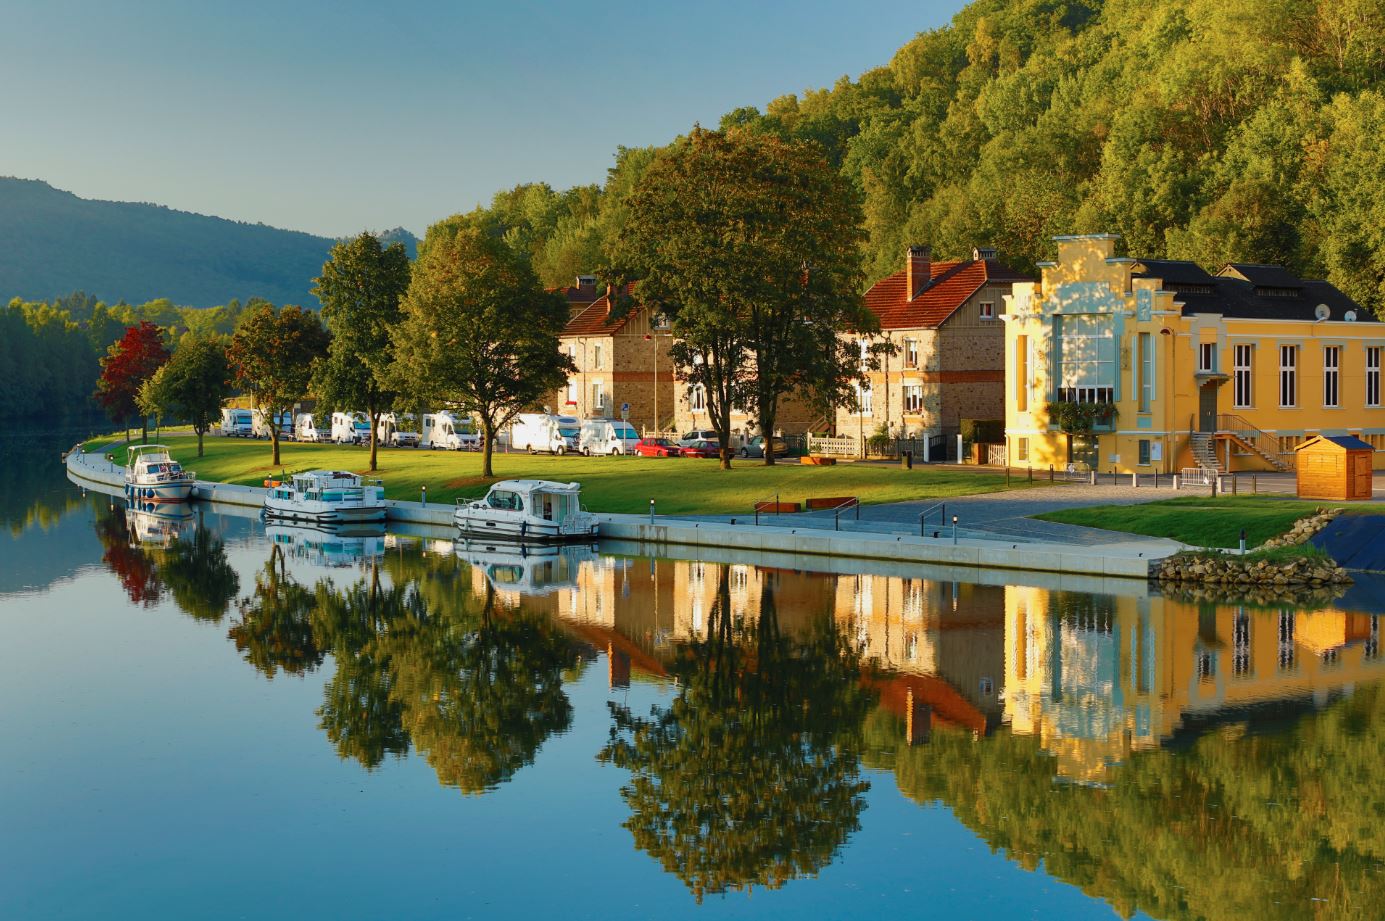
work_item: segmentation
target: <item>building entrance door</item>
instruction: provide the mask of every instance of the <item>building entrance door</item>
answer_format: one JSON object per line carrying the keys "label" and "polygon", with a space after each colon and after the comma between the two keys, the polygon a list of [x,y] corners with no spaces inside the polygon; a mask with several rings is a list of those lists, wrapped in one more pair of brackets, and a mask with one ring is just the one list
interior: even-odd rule
{"label": "building entrance door", "polygon": [[1205,383],[1200,388],[1198,432],[1211,433],[1216,431],[1217,423],[1217,407],[1218,385],[1214,383]]}

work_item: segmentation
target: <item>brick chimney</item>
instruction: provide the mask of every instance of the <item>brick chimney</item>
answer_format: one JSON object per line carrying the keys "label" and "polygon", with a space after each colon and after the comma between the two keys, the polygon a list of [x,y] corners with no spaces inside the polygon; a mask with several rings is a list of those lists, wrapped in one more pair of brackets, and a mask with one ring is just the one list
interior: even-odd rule
{"label": "brick chimney", "polygon": [[927,245],[912,245],[908,247],[906,259],[906,280],[907,298],[911,300],[927,285],[930,279],[931,267],[931,247]]}

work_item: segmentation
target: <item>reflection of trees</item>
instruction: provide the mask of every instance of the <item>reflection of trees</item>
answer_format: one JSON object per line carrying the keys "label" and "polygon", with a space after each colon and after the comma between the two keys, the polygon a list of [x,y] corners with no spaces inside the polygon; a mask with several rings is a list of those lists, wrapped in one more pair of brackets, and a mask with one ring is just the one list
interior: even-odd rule
{"label": "reflection of trees", "polygon": [[199,525],[190,536],[175,541],[160,553],[159,573],[179,608],[191,617],[200,621],[220,622],[239,589],[239,578],[226,557],[223,540]]}
{"label": "reflection of trees", "polygon": [[1138,752],[1114,773],[1109,787],[1058,784],[1053,758],[1042,751],[1038,737],[1003,733],[975,742],[969,734],[935,732],[927,746],[904,747],[899,722],[881,711],[873,716],[868,729],[874,748],[894,749],[894,767],[900,790],[920,803],[943,802],[981,838],[1030,870],[1038,867],[1111,903],[1125,917],[1139,910],[1161,919],[1379,918],[1385,901],[1385,798],[1377,781],[1385,750],[1385,689],[1372,685],[1318,713],[1287,723],[1228,726],[1201,736],[1186,749]]}
{"label": "reflection of trees", "polygon": [[118,579],[131,603],[151,608],[160,600],[164,587],[152,554],[139,546],[132,545],[126,521],[124,509],[111,504],[104,513],[99,514],[95,523],[96,534],[103,547],[103,563]]}
{"label": "reflection of trees", "polygon": [[274,544],[269,560],[257,576],[253,593],[241,602],[239,619],[227,633],[247,661],[272,679],[280,668],[287,674],[300,674],[315,668],[323,660],[323,653],[315,638],[310,619],[315,603],[314,594],[288,576],[282,548]]}
{"label": "reflection of trees", "polygon": [[683,689],[669,707],[655,707],[649,718],[636,717],[628,708],[613,704],[612,740],[599,757],[631,772],[631,780],[621,793],[633,812],[627,823],[636,843],[684,881],[700,901],[704,894],[761,885],[774,889],[794,878],[818,872],[858,826],[867,783],[860,778],[860,728],[871,701],[861,684],[858,659],[845,649],[828,617],[810,640],[800,643],[780,634],[772,582],[766,581],[758,620],[747,636],[733,628],[728,573],[723,568],[706,640],[691,644],[676,669]]}

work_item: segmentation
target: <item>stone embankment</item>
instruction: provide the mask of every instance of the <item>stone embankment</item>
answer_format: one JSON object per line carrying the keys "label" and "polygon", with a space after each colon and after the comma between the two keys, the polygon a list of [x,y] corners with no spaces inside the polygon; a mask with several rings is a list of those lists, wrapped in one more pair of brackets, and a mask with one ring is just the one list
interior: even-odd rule
{"label": "stone embankment", "polygon": [[[1220,554],[1197,553],[1178,555],[1164,559],[1154,570],[1154,577],[1162,582],[1181,584],[1208,584],[1246,590],[1254,589],[1267,590],[1269,595],[1280,594],[1274,590],[1292,587],[1324,588],[1353,582],[1345,570],[1326,557],[1304,557],[1282,560],[1246,559]],[[1320,509],[1316,514],[1301,519],[1286,533],[1257,547],[1256,552],[1300,545],[1324,528],[1340,513],[1340,509]]]}

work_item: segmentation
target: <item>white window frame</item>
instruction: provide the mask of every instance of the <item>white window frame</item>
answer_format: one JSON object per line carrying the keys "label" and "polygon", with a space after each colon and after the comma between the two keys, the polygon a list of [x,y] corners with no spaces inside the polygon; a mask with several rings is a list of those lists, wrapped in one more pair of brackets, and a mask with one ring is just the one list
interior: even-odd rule
{"label": "white window frame", "polygon": [[1336,345],[1325,345],[1323,349],[1323,408],[1340,408],[1340,385],[1341,347]]}
{"label": "white window frame", "polygon": [[905,414],[917,415],[922,413],[923,405],[923,389],[922,384],[912,383],[905,383],[903,387],[903,410]]}
{"label": "white window frame", "polygon": [[864,384],[858,382],[856,386],[857,406],[857,415],[862,416],[873,416],[873,387],[868,379]]}
{"label": "white window frame", "polygon": [[1249,409],[1254,407],[1254,392],[1253,371],[1255,344],[1243,343],[1233,345],[1233,407],[1239,409]]}
{"label": "white window frame", "polygon": [[1365,406],[1377,409],[1380,405],[1381,357],[1382,350],[1380,346],[1367,346],[1365,350]]}
{"label": "white window frame", "polygon": [[1297,408],[1298,404],[1297,399],[1298,395],[1297,378],[1299,346],[1295,345],[1281,344],[1279,348],[1280,356],[1279,383],[1279,404],[1281,408]]}
{"label": "white window frame", "polygon": [[907,369],[917,369],[919,365],[920,352],[919,345],[919,340],[916,338],[906,338],[904,341],[904,367]]}
{"label": "white window frame", "polygon": [[1135,363],[1136,380],[1134,389],[1139,413],[1151,413],[1154,397],[1154,371],[1156,364],[1154,355],[1155,339],[1150,332],[1139,332],[1136,337],[1137,353]]}
{"label": "white window frame", "polygon": [[706,391],[705,385],[700,383],[693,385],[689,393],[689,399],[690,411],[694,413],[701,413],[706,412],[707,408]]}
{"label": "white window frame", "polygon": [[990,301],[984,301],[979,303],[979,318],[982,320],[995,320],[994,302]]}
{"label": "white window frame", "polygon": [[607,395],[604,389],[604,381],[597,379],[591,382],[590,390],[591,394],[592,405],[591,409],[593,412],[605,409],[607,404]]}
{"label": "white window frame", "polygon": [[602,370],[603,348],[602,343],[592,343],[593,357],[593,361],[592,370]]}
{"label": "white window frame", "polygon": [[1198,356],[1198,370],[1201,372],[1210,372],[1215,373],[1217,370],[1217,344],[1214,342],[1200,342]]}

